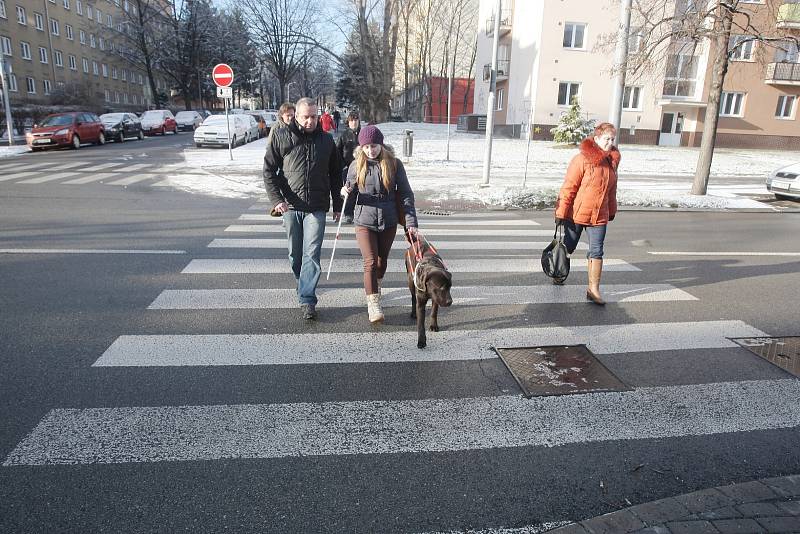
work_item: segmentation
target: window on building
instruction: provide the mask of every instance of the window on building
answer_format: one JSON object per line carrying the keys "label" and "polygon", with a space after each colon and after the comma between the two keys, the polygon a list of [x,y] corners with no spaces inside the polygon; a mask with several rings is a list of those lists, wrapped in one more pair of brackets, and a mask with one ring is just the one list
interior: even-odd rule
{"label": "window on building", "polygon": [[44,18],[42,14],[34,12],[34,24],[36,29],[40,31],[44,31]]}
{"label": "window on building", "polygon": [[781,95],[778,99],[776,110],[776,117],[782,119],[793,119],[795,115],[795,108],[797,97],[793,95]]}
{"label": "window on building", "polygon": [[21,47],[21,56],[23,59],[30,60],[32,59],[31,55],[31,51],[29,43],[23,41],[20,43]]}
{"label": "window on building", "polygon": [[496,110],[500,111],[501,110],[503,109],[504,103],[504,92],[505,92],[504,88],[501,88],[497,90],[497,103]]}
{"label": "window on building", "polygon": [[62,52],[58,50],[54,50],[53,52],[54,56],[54,61],[55,65],[59,67],[63,67],[63,57]]}
{"label": "window on building", "polygon": [[93,20],[94,14],[93,8],[91,5],[87,4],[86,10],[87,18],[91,20],[92,18]]}
{"label": "window on building", "polygon": [[5,0],[0,0],[0,18],[7,19],[7,15],[6,8]]}
{"label": "window on building", "polygon": [[641,110],[640,101],[641,92],[642,88],[638,86],[625,86],[623,94],[623,100],[622,105],[624,110]]}
{"label": "window on building", "polygon": [[108,76],[108,68],[107,64],[103,63],[101,66],[102,74],[102,76],[107,78]]}
{"label": "window on building", "polygon": [[106,17],[106,21],[107,25],[109,28],[113,28],[113,18],[111,14],[108,14]]}
{"label": "window on building", "polygon": [[743,107],[745,94],[740,92],[723,92],[721,96],[719,112],[719,115],[723,117],[739,117],[743,116]]}
{"label": "window on building", "polygon": [[138,76],[138,80],[140,85],[143,85],[143,78],[142,74],[139,74]]}
{"label": "window on building", "polygon": [[118,79],[118,71],[116,66],[112,66],[111,73],[111,75],[112,79]]}
{"label": "window on building", "polygon": [[89,73],[89,63],[87,58],[82,58],[82,62],[83,72],[87,74]]}
{"label": "window on building", "polygon": [[85,30],[79,30],[79,40],[81,45],[86,45],[86,35],[84,31]]}
{"label": "window on building", "polygon": [[121,78],[123,81],[127,81],[127,70],[124,68],[122,68],[121,73]]}
{"label": "window on building", "polygon": [[751,61],[753,58],[753,52],[754,42],[750,36],[742,35],[735,35],[730,37],[729,44],[729,56],[731,60],[738,61]]}
{"label": "window on building", "polygon": [[642,48],[644,38],[644,34],[640,28],[633,28],[629,36],[628,43],[628,54],[636,54],[640,52]]}
{"label": "window on building", "polygon": [[0,42],[2,46],[2,53],[7,56],[13,56],[13,49],[11,40],[7,37],[3,36],[0,38]]}
{"label": "window on building", "polygon": [[36,86],[35,79],[31,77],[26,77],[26,81],[27,91],[28,94],[36,94]]}
{"label": "window on building", "polygon": [[74,40],[74,32],[72,26],[68,24],[65,24],[65,30],[66,36],[68,40]]}
{"label": "window on building", "polygon": [[49,62],[48,59],[48,49],[44,47],[39,47],[40,61],[41,63],[46,64]]}
{"label": "window on building", "polygon": [[58,20],[54,19],[50,19],[51,25],[51,34],[55,36],[59,36],[60,34],[60,29]]}
{"label": "window on building", "polygon": [[92,63],[92,69],[93,73],[95,76],[99,76],[99,66],[97,62],[93,60]]}
{"label": "window on building", "polygon": [[10,74],[8,78],[9,84],[9,91],[12,92],[16,92],[18,91],[18,87],[16,77],[14,73]]}
{"label": "window on building", "polygon": [[104,92],[106,102],[110,102],[111,100],[110,96],[110,92],[107,88]]}
{"label": "window on building", "polygon": [[96,8],[95,10],[96,12],[96,20],[98,24],[102,24],[103,16],[101,10]]}
{"label": "window on building", "polygon": [[129,0],[124,0],[123,4],[123,8],[126,13],[129,11]]}
{"label": "window on building", "polygon": [[43,80],[43,90],[45,95],[50,95],[51,93],[51,82],[48,80]]}
{"label": "window on building", "polygon": [[103,37],[99,37],[98,40],[98,48],[101,50],[105,50],[105,42]]}
{"label": "window on building", "polygon": [[79,15],[83,15],[83,9],[82,0],[76,0],[76,11]]}
{"label": "window on building", "polygon": [[96,39],[94,34],[90,34],[89,37],[90,47],[92,48],[96,48]]}
{"label": "window on building", "polygon": [[698,65],[697,57],[690,55],[672,55],[668,59],[664,85],[662,94],[665,96],[672,96],[689,97],[694,96],[696,87],[696,80]]}
{"label": "window on building", "polygon": [[70,54],[69,56],[68,54],[68,63],[69,69],[74,71],[77,70],[76,60],[76,56]]}
{"label": "window on building", "polygon": [[18,23],[22,25],[27,25],[27,21],[26,12],[24,8],[18,5],[16,7],[17,19]]}
{"label": "window on building", "polygon": [[566,23],[564,27],[563,42],[563,48],[583,49],[584,47],[585,34],[586,24],[580,23]]}
{"label": "window on building", "polygon": [[128,104],[129,102],[129,94],[127,93],[123,93],[123,102],[124,104]]}
{"label": "window on building", "polygon": [[581,84],[576,82],[559,82],[558,101],[558,105],[563,106],[567,106],[571,105],[573,98],[580,98],[580,88]]}
{"label": "window on building", "polygon": [[775,56],[775,62],[785,62],[796,63],[800,62],[800,55],[798,52],[798,44],[793,41],[784,41],[777,44]]}
{"label": "window on building", "polygon": [[63,0],[63,5],[64,9],[69,10],[70,8],[70,0]]}
{"label": "window on building", "polygon": [[120,102],[120,96],[119,92],[115,91],[114,95],[115,97],[115,102],[118,103]]}

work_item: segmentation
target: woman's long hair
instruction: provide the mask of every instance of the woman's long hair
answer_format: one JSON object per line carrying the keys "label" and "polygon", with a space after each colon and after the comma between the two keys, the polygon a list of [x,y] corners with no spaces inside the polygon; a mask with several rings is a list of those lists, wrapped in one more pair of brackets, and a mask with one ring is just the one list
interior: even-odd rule
{"label": "woman's long hair", "polygon": [[[397,165],[395,155],[392,148],[387,145],[382,145],[381,151],[378,157],[378,161],[380,166],[382,183],[387,191],[389,191],[395,174]],[[367,171],[367,157],[365,152],[361,146],[355,152],[357,182],[360,189],[364,189]]]}

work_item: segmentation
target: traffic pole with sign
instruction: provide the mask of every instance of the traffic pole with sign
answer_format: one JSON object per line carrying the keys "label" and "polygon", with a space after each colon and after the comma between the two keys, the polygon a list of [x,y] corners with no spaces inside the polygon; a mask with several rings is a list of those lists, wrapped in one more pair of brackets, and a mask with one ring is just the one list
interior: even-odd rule
{"label": "traffic pole with sign", "polygon": [[6,67],[3,58],[3,53],[0,51],[0,88],[2,88],[5,113],[6,117],[8,141],[9,146],[13,146],[14,141],[13,138],[13,122],[11,114],[9,88],[10,90],[10,75],[5,71]]}
{"label": "traffic pole with sign", "polygon": [[227,129],[228,135],[229,153],[230,160],[233,160],[232,151],[232,141],[230,127],[230,122],[228,110],[228,100],[232,95],[232,90],[230,87],[233,81],[233,71],[231,67],[223,62],[215,66],[212,70],[212,78],[214,82],[218,87],[218,95],[223,95],[223,99],[225,104],[225,112]]}

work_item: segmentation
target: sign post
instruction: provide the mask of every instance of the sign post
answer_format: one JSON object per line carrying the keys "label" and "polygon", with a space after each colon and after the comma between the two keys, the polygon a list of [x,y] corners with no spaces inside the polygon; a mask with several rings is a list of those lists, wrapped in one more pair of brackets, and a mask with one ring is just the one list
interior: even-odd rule
{"label": "sign post", "polygon": [[8,142],[9,146],[13,146],[14,141],[13,138],[13,123],[10,106],[10,72],[7,73],[5,64],[3,60],[3,54],[0,50],[0,88],[2,88],[7,127]]}
{"label": "sign post", "polygon": [[232,144],[228,106],[229,100],[232,96],[232,92],[231,85],[233,81],[233,70],[228,64],[220,63],[215,66],[212,71],[212,78],[218,88],[217,94],[222,97],[225,105],[225,113],[228,137],[229,153],[230,160],[233,160],[231,143]]}

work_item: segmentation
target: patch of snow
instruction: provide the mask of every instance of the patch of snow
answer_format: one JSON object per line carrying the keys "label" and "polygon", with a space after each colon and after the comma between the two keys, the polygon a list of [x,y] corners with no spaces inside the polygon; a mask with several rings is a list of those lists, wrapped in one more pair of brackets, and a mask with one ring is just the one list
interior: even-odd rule
{"label": "patch of snow", "polygon": [[14,157],[26,153],[30,152],[29,146],[25,145],[16,145],[12,146],[0,146],[0,159]]}

